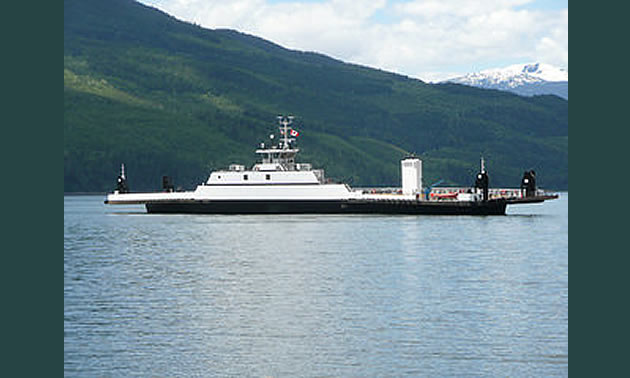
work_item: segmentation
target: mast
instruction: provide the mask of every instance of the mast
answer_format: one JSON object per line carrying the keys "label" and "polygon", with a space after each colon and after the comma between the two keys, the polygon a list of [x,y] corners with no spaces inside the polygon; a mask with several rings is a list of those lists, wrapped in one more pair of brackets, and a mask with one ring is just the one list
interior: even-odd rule
{"label": "mast", "polygon": [[117,186],[116,191],[119,193],[127,193],[129,192],[129,188],[127,184],[124,169],[124,164],[121,164],[121,172],[117,179]]}
{"label": "mast", "polygon": [[293,122],[294,116],[290,115],[286,116],[279,115],[277,117],[281,126],[280,129],[281,134],[283,137],[282,149],[289,149],[289,143],[296,139],[289,137],[290,133],[292,130],[291,126]]}
{"label": "mast", "polygon": [[283,170],[291,171],[296,169],[295,156],[300,151],[291,144],[295,141],[294,136],[298,136],[298,132],[291,127],[293,122],[294,117],[291,115],[286,116],[281,115],[277,116],[281,137],[276,145],[273,144],[273,134],[269,136],[272,141],[272,145],[267,147],[264,143],[261,143],[260,148],[256,150],[256,153],[262,155],[262,164],[274,164],[278,166]]}
{"label": "mast", "polygon": [[489,197],[489,178],[487,173],[485,169],[485,162],[483,157],[481,157],[480,168],[480,172],[477,174],[475,182],[475,188],[479,189],[483,196],[483,201],[488,201]]}

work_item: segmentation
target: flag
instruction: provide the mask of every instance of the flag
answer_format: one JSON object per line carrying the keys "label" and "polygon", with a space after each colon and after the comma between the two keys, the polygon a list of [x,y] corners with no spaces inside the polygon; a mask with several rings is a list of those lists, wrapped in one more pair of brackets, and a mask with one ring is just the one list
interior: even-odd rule
{"label": "flag", "polygon": [[290,132],[290,135],[294,137],[295,137],[299,136],[299,132],[296,130],[292,129]]}

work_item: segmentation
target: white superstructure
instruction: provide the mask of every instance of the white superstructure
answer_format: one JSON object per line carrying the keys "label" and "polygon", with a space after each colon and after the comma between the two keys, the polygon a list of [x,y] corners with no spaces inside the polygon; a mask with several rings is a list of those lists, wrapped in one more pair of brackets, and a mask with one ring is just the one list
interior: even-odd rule
{"label": "white superstructure", "polygon": [[422,191],[422,161],[415,157],[407,157],[401,161],[402,192],[405,195],[414,195]]}
{"label": "white superstructure", "polygon": [[324,171],[320,169],[313,169],[310,163],[296,163],[295,158],[300,149],[295,147],[295,138],[299,133],[291,127],[293,118],[279,116],[281,138],[274,144],[274,135],[270,136],[272,142],[269,147],[262,143],[256,153],[261,157],[260,162],[248,170],[243,165],[233,164],[226,170],[213,171],[207,181],[197,187],[194,191],[180,192],[145,193],[123,193],[118,190],[107,196],[107,204],[127,204],[168,201],[225,201],[252,200],[309,201],[322,200],[341,201],[360,197],[362,193],[353,191],[345,184],[328,182],[325,178]]}

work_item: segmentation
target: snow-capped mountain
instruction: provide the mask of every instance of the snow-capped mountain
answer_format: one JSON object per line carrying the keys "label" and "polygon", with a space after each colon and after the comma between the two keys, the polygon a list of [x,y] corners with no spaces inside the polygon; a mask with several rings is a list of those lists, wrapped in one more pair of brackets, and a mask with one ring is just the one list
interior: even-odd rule
{"label": "snow-capped mountain", "polygon": [[538,63],[512,65],[504,68],[484,70],[476,73],[471,73],[464,76],[446,80],[445,82],[449,82],[463,84],[478,87],[511,91],[520,95],[529,96],[544,94],[553,94],[568,100],[568,70],[547,64]]}

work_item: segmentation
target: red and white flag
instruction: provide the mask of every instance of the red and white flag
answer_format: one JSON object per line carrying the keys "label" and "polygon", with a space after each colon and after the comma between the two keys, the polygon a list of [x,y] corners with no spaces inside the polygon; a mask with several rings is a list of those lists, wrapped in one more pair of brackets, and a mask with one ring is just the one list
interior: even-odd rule
{"label": "red and white flag", "polygon": [[292,129],[290,132],[290,135],[294,137],[295,137],[299,136],[299,132],[296,130]]}

